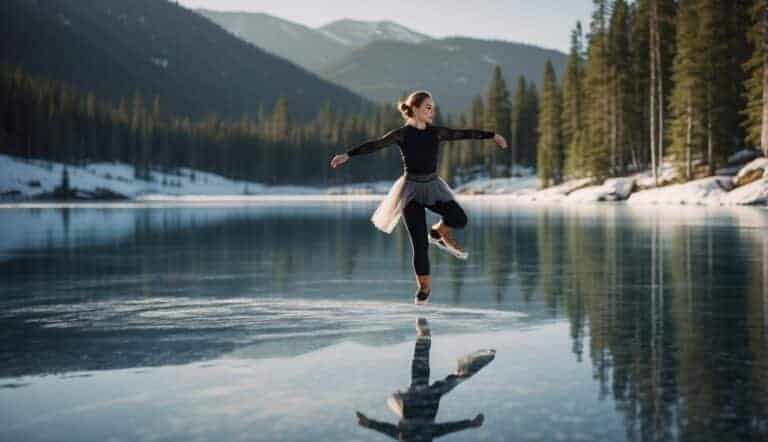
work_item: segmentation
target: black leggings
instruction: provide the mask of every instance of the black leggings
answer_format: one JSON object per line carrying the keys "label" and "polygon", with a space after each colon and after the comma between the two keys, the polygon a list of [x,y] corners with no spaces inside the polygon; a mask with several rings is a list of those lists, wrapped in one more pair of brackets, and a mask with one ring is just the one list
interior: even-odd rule
{"label": "black leggings", "polygon": [[416,274],[420,276],[430,274],[428,251],[428,244],[425,207],[443,216],[443,224],[449,227],[459,229],[464,228],[467,223],[467,217],[464,211],[456,201],[452,200],[447,202],[439,201],[432,205],[424,205],[412,199],[403,209],[403,214],[410,237],[413,250],[413,264]]}

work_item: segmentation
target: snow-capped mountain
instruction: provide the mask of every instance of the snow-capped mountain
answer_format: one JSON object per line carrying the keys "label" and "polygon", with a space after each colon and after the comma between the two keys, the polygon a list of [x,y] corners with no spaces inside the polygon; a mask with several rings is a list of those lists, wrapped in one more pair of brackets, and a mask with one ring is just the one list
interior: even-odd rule
{"label": "snow-capped mountain", "polygon": [[376,41],[394,41],[417,44],[431,39],[431,37],[414,31],[399,24],[389,21],[378,21],[372,22],[347,19],[342,19],[326,24],[316,29],[323,34],[343,44],[352,47],[362,47],[369,43]]}
{"label": "snow-capped mountain", "polygon": [[[562,52],[517,42],[460,37],[434,38],[391,21],[363,21],[348,19],[340,19],[316,28],[309,27],[263,13],[196,11],[235,35],[259,47],[293,62],[336,84],[352,90],[374,101],[389,103],[403,91],[424,87],[437,95],[442,110],[455,114],[466,111],[471,105],[472,98],[486,89],[494,65],[500,65],[509,88],[514,88],[520,75],[538,85],[547,59],[553,63],[557,75],[560,79],[568,56]],[[409,70],[399,69],[409,65]]]}
{"label": "snow-capped mountain", "polygon": [[324,33],[310,27],[264,13],[235,12],[215,11],[198,8],[197,12],[220,26],[235,36],[271,53],[289,60],[309,70],[314,70],[334,62],[344,56],[350,49],[348,44],[340,41],[338,37]]}

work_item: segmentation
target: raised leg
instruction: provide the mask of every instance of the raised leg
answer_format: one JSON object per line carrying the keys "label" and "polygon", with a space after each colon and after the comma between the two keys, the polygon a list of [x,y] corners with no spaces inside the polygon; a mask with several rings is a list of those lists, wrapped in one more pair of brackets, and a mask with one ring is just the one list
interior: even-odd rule
{"label": "raised leg", "polygon": [[466,213],[463,209],[455,200],[445,202],[443,201],[439,201],[432,205],[427,206],[427,208],[436,213],[442,215],[442,219],[436,224],[431,227],[437,230],[444,230],[452,228],[461,229],[465,227],[468,221]]}
{"label": "raised leg", "polygon": [[450,230],[453,228],[463,229],[467,223],[467,217],[462,207],[454,200],[451,201],[440,202],[427,206],[431,211],[442,215],[442,219],[430,228],[429,236],[435,240],[439,240],[436,244],[458,257],[462,259],[466,259],[466,253],[458,243],[451,237]]}

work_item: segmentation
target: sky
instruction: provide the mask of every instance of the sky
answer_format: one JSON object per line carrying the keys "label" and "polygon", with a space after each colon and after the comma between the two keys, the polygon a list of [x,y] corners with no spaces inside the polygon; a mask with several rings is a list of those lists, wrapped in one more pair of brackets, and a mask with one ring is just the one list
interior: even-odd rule
{"label": "sky", "polygon": [[179,4],[191,8],[204,8],[213,10],[262,12],[314,28],[344,18],[366,21],[393,21],[415,31],[437,38],[452,36],[459,36],[520,42],[558,50],[568,53],[570,43],[570,34],[577,20],[581,20],[584,33],[588,30],[592,7],[592,0],[426,0],[419,1],[409,0],[329,0],[322,3],[316,0],[178,0]]}

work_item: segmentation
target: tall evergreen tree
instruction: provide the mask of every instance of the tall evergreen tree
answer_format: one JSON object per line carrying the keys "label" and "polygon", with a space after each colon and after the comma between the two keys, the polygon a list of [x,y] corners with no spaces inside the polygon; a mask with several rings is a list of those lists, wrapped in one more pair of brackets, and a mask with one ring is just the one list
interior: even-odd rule
{"label": "tall evergreen tree", "polygon": [[702,64],[706,98],[704,109],[706,148],[706,159],[710,176],[714,174],[717,167],[725,163],[727,157],[739,144],[738,137],[739,129],[738,112],[743,107],[741,85],[744,79],[742,70],[734,67],[742,65],[746,58],[745,43],[746,36],[740,26],[743,22],[741,15],[744,14],[743,1],[722,2],[717,0],[700,0],[697,7],[699,15],[699,42],[701,46],[701,55],[705,58]]}
{"label": "tall evergreen tree", "polygon": [[525,129],[526,125],[525,120],[527,108],[527,87],[525,77],[521,75],[518,78],[512,106],[511,119],[510,159],[513,164],[520,164],[522,157],[522,151],[526,142],[525,137]]}
{"label": "tall evergreen tree", "polygon": [[585,77],[586,115],[585,128],[587,132],[585,138],[588,142],[584,157],[587,175],[597,178],[604,178],[610,174],[610,160],[609,131],[608,122],[609,112],[607,100],[609,96],[608,81],[607,51],[606,44],[608,5],[607,0],[593,0],[595,9],[593,13],[588,40],[587,61]]}
{"label": "tall evergreen tree", "polygon": [[[484,126],[486,130],[493,131],[509,139],[509,133],[511,114],[510,94],[499,65],[495,65],[493,69],[491,82],[490,82],[487,95],[485,111],[485,122]],[[495,146],[489,146],[485,143],[486,156],[490,159],[490,176],[495,178],[498,163]],[[507,169],[508,174],[512,169]]]}
{"label": "tall evergreen tree", "polygon": [[562,111],[561,96],[554,70],[550,60],[548,60],[545,66],[542,84],[541,106],[539,115],[538,132],[539,136],[537,150],[537,173],[543,188],[561,182],[562,174],[562,164],[563,150],[561,117]]}
{"label": "tall evergreen tree", "polygon": [[583,34],[581,23],[577,22],[575,29],[571,32],[571,46],[563,80],[563,113],[562,117],[563,135],[563,142],[565,154],[564,174],[577,176],[583,172],[583,157],[580,132],[583,131],[584,121],[583,109],[584,93],[583,83],[584,79]]}
{"label": "tall evergreen tree", "polygon": [[627,128],[631,115],[631,67],[629,33],[629,9],[627,3],[623,0],[615,0],[607,37],[608,66],[610,115],[609,128],[610,126],[611,175],[625,174],[627,159],[629,154],[628,147],[629,142]]}
{"label": "tall evergreen tree", "polygon": [[763,151],[764,156],[768,156],[768,88],[766,84],[768,80],[768,34],[768,0],[755,0],[749,10],[750,25],[748,31],[748,39],[752,56],[743,65],[747,79],[745,83],[744,96],[747,104],[741,112],[743,117],[742,126],[746,131],[746,142],[753,146],[759,146]]}
{"label": "tall evergreen tree", "polygon": [[677,51],[673,64],[673,87],[671,105],[671,142],[670,149],[675,158],[675,163],[681,176],[689,180],[693,178],[693,160],[702,156],[701,135],[705,124],[703,111],[706,98],[706,91],[703,65],[704,60],[701,54],[697,0],[680,0],[677,19]]}
{"label": "tall evergreen tree", "polygon": [[538,121],[540,109],[540,105],[539,94],[535,83],[531,81],[528,84],[526,96],[525,119],[525,125],[523,129],[525,133],[526,143],[523,152],[523,164],[531,167],[535,167],[535,162],[537,157],[536,150],[538,142]]}
{"label": "tall evergreen tree", "polygon": [[[485,104],[481,96],[477,95],[472,102],[471,114],[470,116],[471,126],[476,128],[480,127],[484,124]],[[480,163],[485,165],[485,157],[483,149],[482,151],[483,143],[479,140],[470,140],[470,148],[473,155],[472,163],[475,164]]]}
{"label": "tall evergreen tree", "polygon": [[284,139],[288,136],[290,128],[290,123],[288,107],[286,99],[283,95],[280,95],[275,103],[271,117],[271,135],[273,140],[279,140]]}

